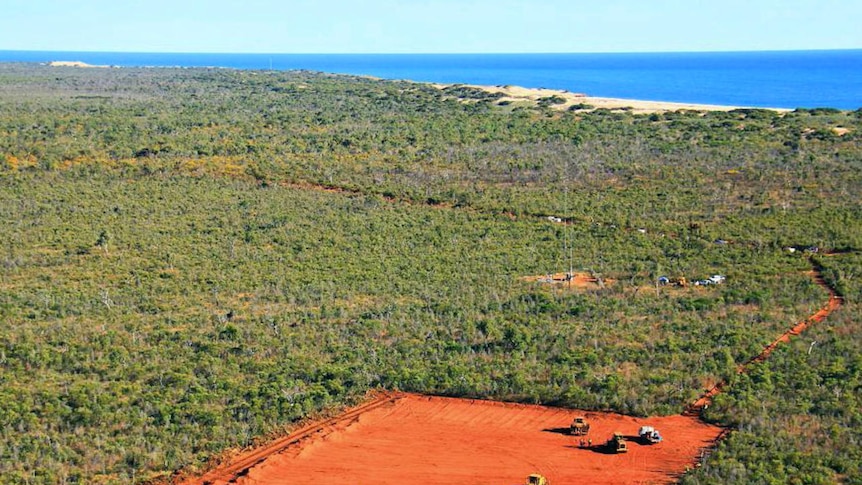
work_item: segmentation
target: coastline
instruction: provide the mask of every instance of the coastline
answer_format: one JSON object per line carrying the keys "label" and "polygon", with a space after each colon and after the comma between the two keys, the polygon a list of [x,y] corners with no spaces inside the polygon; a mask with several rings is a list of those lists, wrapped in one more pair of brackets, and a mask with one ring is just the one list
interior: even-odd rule
{"label": "coastline", "polygon": [[[650,114],[686,110],[707,112],[712,111],[729,111],[739,109],[756,109],[742,106],[732,106],[674,102],[598,97],[562,90],[539,88],[529,88],[518,86],[493,86],[462,84],[447,84],[431,83],[431,85],[439,89],[462,86],[481,90],[491,94],[502,94],[497,103],[506,102],[510,104],[526,104],[537,105],[540,100],[550,98],[559,98],[564,101],[549,105],[554,109],[562,111],[572,109],[587,111],[598,109],[623,110],[636,114]],[[755,108],[770,110],[783,113],[793,111],[786,108]]]}
{"label": "coastline", "polygon": [[[537,105],[544,98],[558,98],[558,102],[548,104],[551,108],[561,111],[572,109],[579,111],[592,111],[597,109],[622,110],[637,114],[647,114],[669,112],[683,110],[706,112],[713,111],[729,111],[739,109],[755,109],[749,107],[646,100],[600,97],[558,89],[536,88],[508,85],[483,85],[456,83],[434,83],[418,82],[422,84],[427,84],[441,90],[453,87],[466,87],[481,90],[491,94],[502,94],[497,103]],[[95,65],[77,61],[51,61],[45,64],[53,67],[106,68],[113,67],[108,65]],[[789,112],[793,109],[783,108],[756,108],[770,110],[782,113]],[[374,79],[385,79],[375,76],[359,76]]]}

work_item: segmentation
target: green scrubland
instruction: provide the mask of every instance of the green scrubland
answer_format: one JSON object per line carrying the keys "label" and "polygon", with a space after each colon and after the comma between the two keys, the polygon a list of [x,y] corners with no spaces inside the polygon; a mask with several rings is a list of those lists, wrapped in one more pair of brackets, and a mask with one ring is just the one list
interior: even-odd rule
{"label": "green scrubland", "polygon": [[[306,72],[262,72],[215,69],[82,69],[0,64],[0,483],[140,483],[183,469],[198,471],[227,448],[242,447],[326,410],[355,403],[374,388],[536,403],[645,415],[677,413],[720,379],[730,382],[703,417],[734,430],[682,483],[862,483],[862,331],[858,306],[862,298],[862,113],[831,110],[632,113],[625,110],[559,111],[550,103],[513,107],[482,91]],[[844,307],[742,375],[734,371],[782,332],[824,305],[829,294],[812,279],[807,246],[821,249],[811,259],[846,300]],[[566,271],[570,265],[604,284],[572,291],[523,280],[524,276]],[[658,276],[697,278],[726,274],[723,285],[681,288],[656,285]]]}

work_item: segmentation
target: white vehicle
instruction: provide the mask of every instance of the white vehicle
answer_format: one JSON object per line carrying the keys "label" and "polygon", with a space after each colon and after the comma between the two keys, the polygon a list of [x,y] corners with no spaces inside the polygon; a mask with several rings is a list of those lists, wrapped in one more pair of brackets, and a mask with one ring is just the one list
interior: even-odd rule
{"label": "white vehicle", "polygon": [[642,426],[639,430],[638,434],[642,441],[646,442],[648,444],[655,444],[661,442],[663,439],[659,432],[655,428],[651,426]]}

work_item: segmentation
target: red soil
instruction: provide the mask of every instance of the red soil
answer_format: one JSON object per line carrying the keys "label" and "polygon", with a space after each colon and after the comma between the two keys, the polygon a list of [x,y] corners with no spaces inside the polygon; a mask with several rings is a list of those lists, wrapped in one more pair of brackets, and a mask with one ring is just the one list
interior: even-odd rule
{"label": "red soil", "polygon": [[554,273],[545,275],[529,276],[521,277],[522,280],[530,282],[539,282],[549,284],[561,288],[599,289],[605,286],[613,284],[615,280],[609,279],[603,279],[601,282],[597,279],[586,273],[573,273],[569,279],[565,273]]}
{"label": "red soil", "polygon": [[[522,483],[529,473],[542,473],[554,484],[584,483],[601,484],[669,483],[699,460],[701,452],[718,438],[722,430],[691,417],[678,416],[651,418],[636,418],[610,413],[587,413],[566,409],[398,393],[384,396],[340,417],[307,427],[263,449],[238,458],[230,464],[186,484],[237,484],[242,485],[375,483],[380,484],[423,484],[484,483],[511,485]],[[593,439],[593,447],[579,448],[580,438],[566,434],[568,426],[576,415],[585,415],[591,424],[590,434],[585,439]],[[630,437],[628,454],[610,454],[601,446],[616,430]],[[661,431],[665,441],[654,445],[641,444],[635,437],[640,426],[650,424]]]}

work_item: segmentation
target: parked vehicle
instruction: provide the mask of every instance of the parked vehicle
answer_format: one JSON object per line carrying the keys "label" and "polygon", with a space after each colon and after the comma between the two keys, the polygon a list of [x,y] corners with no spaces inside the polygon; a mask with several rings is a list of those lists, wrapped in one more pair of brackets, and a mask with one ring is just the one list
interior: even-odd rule
{"label": "parked vehicle", "polygon": [[654,427],[650,426],[642,426],[639,430],[638,434],[642,442],[646,444],[655,444],[661,442],[663,439],[659,432]]}

